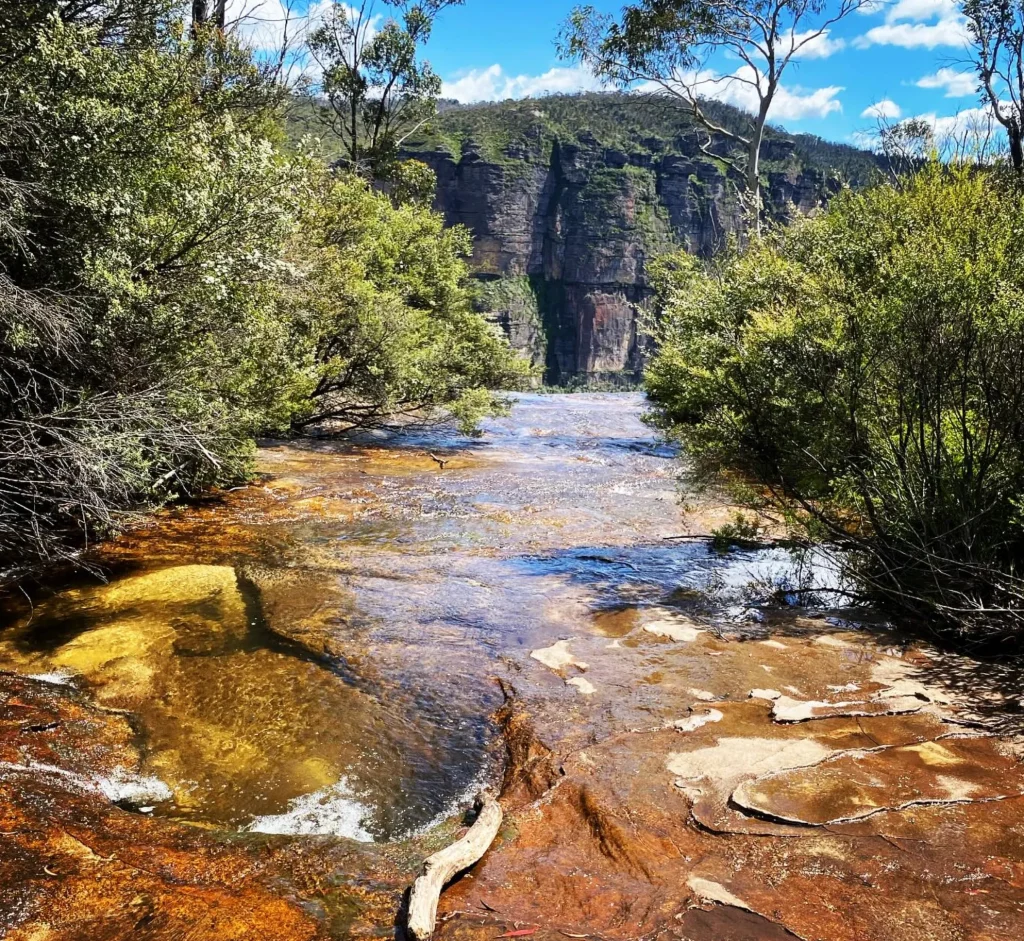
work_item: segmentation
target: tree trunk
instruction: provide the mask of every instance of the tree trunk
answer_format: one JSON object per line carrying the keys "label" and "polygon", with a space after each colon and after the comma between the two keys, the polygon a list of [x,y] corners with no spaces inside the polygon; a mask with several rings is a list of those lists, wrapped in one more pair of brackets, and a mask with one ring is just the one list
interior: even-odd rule
{"label": "tree trunk", "polygon": [[1018,175],[1024,173],[1024,139],[1024,130],[1019,124],[1015,123],[1007,128],[1009,141],[1011,162],[1014,170]]}
{"label": "tree trunk", "polygon": [[756,138],[749,144],[746,186],[752,217],[752,230],[755,237],[759,237],[761,230],[761,191],[759,171],[759,159],[760,143]]}
{"label": "tree trunk", "polygon": [[227,0],[217,0],[216,4],[215,23],[218,28],[221,32],[224,32],[226,25],[226,4]]}
{"label": "tree trunk", "polygon": [[192,27],[193,35],[202,26],[207,22],[208,17],[207,0],[192,0]]}
{"label": "tree trunk", "polygon": [[775,87],[771,86],[768,91],[761,99],[748,148],[748,159],[746,184],[754,215],[752,228],[755,237],[760,237],[762,221],[762,191],[760,179],[760,151],[763,141],[768,112],[774,93]]}

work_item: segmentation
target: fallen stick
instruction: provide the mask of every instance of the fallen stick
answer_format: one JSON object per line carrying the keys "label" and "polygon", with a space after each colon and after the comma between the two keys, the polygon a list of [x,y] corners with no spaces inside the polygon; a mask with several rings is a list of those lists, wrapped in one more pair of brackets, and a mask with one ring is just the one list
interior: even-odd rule
{"label": "fallen stick", "polygon": [[476,820],[465,835],[459,840],[427,858],[419,875],[412,886],[409,902],[408,927],[410,935],[418,941],[428,941],[435,929],[437,907],[441,891],[450,879],[479,860],[487,850],[497,834],[503,818],[502,808],[492,795],[485,791],[477,799],[480,809]]}

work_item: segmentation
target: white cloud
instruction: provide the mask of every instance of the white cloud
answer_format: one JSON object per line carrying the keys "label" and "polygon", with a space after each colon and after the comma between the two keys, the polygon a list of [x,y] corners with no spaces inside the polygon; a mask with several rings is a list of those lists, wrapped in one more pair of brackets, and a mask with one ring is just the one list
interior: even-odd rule
{"label": "white cloud", "polygon": [[544,94],[599,90],[606,86],[588,70],[580,67],[555,67],[540,75],[508,75],[498,63],[487,68],[472,70],[443,83],[442,97],[452,98],[465,103],[537,96]]}
{"label": "white cloud", "polygon": [[885,7],[886,21],[890,23],[905,20],[924,21],[934,18],[944,18],[955,15],[959,12],[957,3],[953,0],[896,0],[898,1]]}
{"label": "white cloud", "polygon": [[[964,109],[952,115],[939,116],[934,112],[922,113],[907,118],[901,123],[922,122],[931,129],[935,142],[942,152],[949,154],[959,147],[969,151],[973,146],[981,156],[993,149],[993,145],[997,151],[1002,132],[987,105],[974,108]],[[854,145],[865,149],[882,150],[882,140],[876,129],[854,131],[847,139]]]}
{"label": "white cloud", "polygon": [[[769,114],[769,119],[781,121],[793,121],[811,118],[822,118],[831,113],[842,111],[842,105],[836,96],[844,89],[839,85],[810,90],[795,86],[780,85],[776,91]],[[707,70],[687,77],[681,83],[694,90],[697,95],[726,102],[749,113],[756,113],[760,104],[757,91],[752,83],[757,75],[751,67],[745,66],[731,74],[722,76]]]}
{"label": "white cloud", "polygon": [[868,107],[861,113],[861,117],[881,119],[898,119],[902,113],[901,109],[895,102],[890,99],[884,99]]}
{"label": "white cloud", "polygon": [[937,139],[941,140],[948,137],[960,137],[966,134],[971,135],[984,135],[994,133],[996,128],[991,109],[987,105],[961,110],[957,114],[948,116],[937,116],[933,113],[918,115],[916,119],[924,121],[932,126]]}
{"label": "white cloud", "polygon": [[[305,5],[292,0],[227,0],[226,21],[242,42],[259,52],[278,52],[286,39],[292,48],[297,48],[307,34],[318,27],[333,4],[331,0],[311,0]],[[364,34],[367,39],[374,35],[383,17],[378,14],[372,17]],[[347,9],[351,17],[358,18],[358,10],[350,5]]]}
{"label": "white cloud", "polygon": [[259,51],[273,51],[279,49],[287,33],[294,33],[297,17],[291,14],[283,0],[228,0],[226,11],[226,20],[233,28],[242,42]]}
{"label": "white cloud", "polygon": [[[874,45],[892,45],[904,48],[922,48],[933,49],[940,46],[962,47],[969,39],[965,22],[954,0],[899,0],[886,8],[884,24],[872,28],[853,42],[856,47],[865,48]],[[879,12],[877,7],[871,12]]]}
{"label": "white cloud", "polygon": [[828,29],[815,36],[815,30],[809,30],[802,33],[791,33],[791,40],[793,47],[805,43],[794,53],[794,59],[818,59],[827,58],[844,48],[846,44],[842,38],[831,38]]}
{"label": "white cloud", "polygon": [[959,72],[952,68],[944,67],[934,73],[924,76],[915,83],[918,87],[928,89],[945,89],[945,97],[960,97],[976,93],[978,86],[978,80],[974,74]]}
{"label": "white cloud", "polygon": [[[842,112],[842,105],[836,96],[843,90],[843,86],[829,86],[809,91],[805,91],[796,85],[791,90],[785,86],[780,86],[777,91],[768,116],[774,120],[801,120],[809,118],[823,118],[832,112]],[[733,100],[734,104],[749,111],[756,110],[755,100],[748,100],[745,104],[740,100]]]}
{"label": "white cloud", "polygon": [[920,48],[933,49],[940,46],[948,46],[959,47],[965,45],[969,37],[963,20],[959,16],[939,21],[935,24],[909,23],[886,24],[872,29],[853,42],[859,48],[865,48],[872,45],[892,45],[904,48]]}

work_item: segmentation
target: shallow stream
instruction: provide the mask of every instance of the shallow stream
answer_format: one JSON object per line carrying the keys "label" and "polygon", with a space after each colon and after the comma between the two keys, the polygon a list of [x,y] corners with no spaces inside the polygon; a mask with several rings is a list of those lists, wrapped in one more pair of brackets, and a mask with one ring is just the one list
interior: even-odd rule
{"label": "shallow stream", "polygon": [[[259,455],[264,484],[228,494],[201,507],[174,511],[106,547],[97,560],[111,576],[107,585],[86,577],[14,613],[0,636],[0,666],[88,688],[101,704],[131,712],[145,758],[141,776],[154,785],[145,812],[212,826],[296,834],[330,833],[363,841],[393,841],[449,814],[500,771],[491,716],[503,697],[495,676],[522,669],[531,651],[582,630],[595,639],[625,637],[651,609],[695,610],[733,631],[758,631],[760,601],[798,581],[791,558],[782,550],[721,555],[684,538],[676,455],[642,425],[639,395],[522,395],[509,418],[490,421],[480,439],[461,438],[448,431],[347,443],[267,444]],[[640,691],[609,710],[650,711]],[[711,524],[725,511],[707,505],[695,518]],[[657,684],[657,651],[643,667]],[[833,583],[826,567],[814,573],[820,584]]]}

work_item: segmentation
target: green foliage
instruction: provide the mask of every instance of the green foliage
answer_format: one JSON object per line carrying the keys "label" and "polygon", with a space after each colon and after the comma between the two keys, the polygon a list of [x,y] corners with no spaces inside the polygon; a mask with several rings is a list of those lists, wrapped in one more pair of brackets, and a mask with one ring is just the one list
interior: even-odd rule
{"label": "green foliage", "polygon": [[[676,101],[662,97],[610,92],[564,95],[464,106],[442,101],[439,115],[404,144],[407,151],[442,149],[459,159],[468,142],[473,142],[487,159],[500,163],[521,163],[524,154],[534,161],[547,163],[555,144],[588,142],[625,152],[658,155],[693,154],[697,151],[693,114]],[[882,167],[876,154],[809,135],[790,135],[781,127],[768,125],[765,140],[792,142],[796,168],[806,167],[860,186],[877,181]],[[748,117],[730,105],[710,100],[701,102],[704,112],[718,125],[738,134],[748,125]],[[295,136],[301,136],[297,122]],[[711,159],[698,154],[697,159]]]}
{"label": "green foliage", "polygon": [[299,247],[306,266],[297,301],[300,319],[318,340],[316,351],[318,374],[313,411],[302,420],[302,426],[327,423],[345,428],[362,427],[427,415],[442,405],[469,432],[483,415],[504,408],[503,398],[488,390],[516,388],[527,374],[525,364],[515,358],[501,334],[472,309],[464,258],[470,253],[469,233],[463,228],[446,229],[440,216],[413,204],[397,205],[355,176],[325,180],[326,194],[317,203],[303,230],[305,243]]}
{"label": "green foliage", "polygon": [[738,511],[733,514],[731,521],[713,529],[711,533],[711,544],[713,549],[718,552],[724,552],[734,547],[746,547],[759,544],[762,528],[756,516],[750,516]]}
{"label": "green foliage", "polygon": [[[355,7],[343,0],[330,0],[309,42],[310,50],[324,71],[319,90],[329,107],[323,111],[329,118],[347,166],[357,172],[380,178],[388,175],[405,137],[434,114],[442,82],[427,63],[417,59],[421,46],[428,40],[435,17],[446,7],[462,4],[463,0],[384,0],[380,6],[372,0]],[[378,24],[384,7],[395,8],[399,17],[388,17]]]}
{"label": "green foliage", "polygon": [[472,312],[465,286],[467,235],[449,229],[423,204],[434,183],[424,166],[405,166],[386,196],[346,173],[331,173],[317,155],[283,145],[279,107],[285,94],[260,65],[219,31],[186,34],[171,5],[144,0],[76,4],[77,19],[51,15],[53,4],[42,0],[21,7],[17,28],[2,39],[15,53],[0,61],[0,197],[0,565],[72,555],[84,541],[114,530],[135,510],[244,478],[250,471],[255,436],[331,420],[333,429],[387,423],[396,411],[423,421],[452,413],[468,430],[484,412],[502,407],[492,389],[516,382],[522,368],[482,318]]}
{"label": "green foliage", "polygon": [[720,259],[709,272],[686,255],[671,256],[657,265],[660,348],[645,377],[657,424],[685,444],[695,479],[744,481],[748,504],[770,504],[803,534],[835,540],[848,550],[847,561],[868,592],[915,617],[953,627],[972,637],[1004,636],[1020,628],[1024,590],[1016,570],[1024,555],[1021,503],[1024,492],[1024,232],[1020,226],[1024,197],[988,173],[930,167],[901,186],[840,195],[824,215],[803,221]]}

